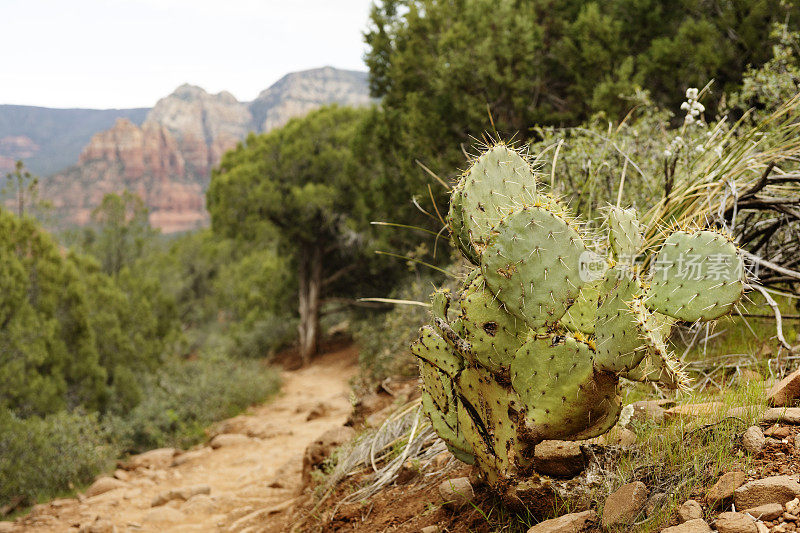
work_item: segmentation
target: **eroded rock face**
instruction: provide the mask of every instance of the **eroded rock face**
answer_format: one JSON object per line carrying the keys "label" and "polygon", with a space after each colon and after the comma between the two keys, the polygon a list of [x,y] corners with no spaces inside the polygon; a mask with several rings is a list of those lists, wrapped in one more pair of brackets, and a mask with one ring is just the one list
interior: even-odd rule
{"label": "eroded rock face", "polygon": [[150,211],[150,223],[165,233],[184,231],[207,225],[209,220],[205,207],[205,191],[209,183],[212,168],[218,165],[224,153],[234,147],[251,132],[261,133],[284,124],[291,118],[302,115],[325,104],[366,105],[369,101],[366,73],[343,71],[327,67],[287,75],[261,94],[251,103],[240,102],[229,92],[211,94],[197,86],[183,85],[155,104],[140,127],[125,118],[119,119],[112,128],[95,134],[83,150],[76,165],[42,181],[42,196],[53,203],[59,217],[69,224],[86,224],[105,194],[128,190],[141,196]]}

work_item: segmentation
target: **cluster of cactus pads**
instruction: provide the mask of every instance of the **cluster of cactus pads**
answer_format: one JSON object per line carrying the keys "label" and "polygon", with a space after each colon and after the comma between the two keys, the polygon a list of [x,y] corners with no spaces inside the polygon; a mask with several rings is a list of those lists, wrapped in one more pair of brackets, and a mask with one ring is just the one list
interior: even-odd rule
{"label": "cluster of cactus pads", "polygon": [[[489,482],[497,487],[530,474],[535,444],[548,439],[579,440],[600,436],[615,425],[620,413],[619,378],[660,382],[671,387],[684,387],[687,378],[666,345],[670,330],[677,321],[709,321],[729,313],[744,291],[742,262],[736,245],[724,234],[709,230],[677,231],[665,238],[657,250],[644,250],[643,230],[633,210],[610,207],[605,211],[608,239],[599,245],[556,198],[541,191],[530,163],[513,148],[497,143],[474,160],[452,192],[448,219],[454,244],[474,267],[455,293],[439,289],[432,296],[433,325],[424,326],[412,349],[419,362],[423,385],[422,406],[437,432],[457,458],[479,467]],[[649,257],[647,275],[635,264],[636,257]]]}

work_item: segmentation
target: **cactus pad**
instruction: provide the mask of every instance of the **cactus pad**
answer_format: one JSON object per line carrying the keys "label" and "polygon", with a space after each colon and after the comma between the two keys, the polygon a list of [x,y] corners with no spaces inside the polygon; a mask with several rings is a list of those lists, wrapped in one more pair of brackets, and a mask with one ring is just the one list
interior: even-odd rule
{"label": "cactus pad", "polygon": [[638,365],[646,354],[647,347],[643,342],[646,330],[645,317],[632,309],[632,303],[639,296],[641,289],[639,281],[626,269],[616,267],[609,269],[603,282],[603,295],[598,309],[595,329],[596,339],[597,363],[601,369],[613,372],[628,371]]}
{"label": "cactus pad", "polygon": [[548,335],[533,337],[520,348],[511,367],[512,386],[516,390],[525,409],[526,432],[534,443],[547,439],[574,440],[596,436],[605,432],[616,423],[620,407],[617,391],[617,379],[614,374],[596,370],[592,351],[588,345],[570,336]]}
{"label": "cactus pad", "polygon": [[423,411],[428,417],[437,433],[445,442],[452,453],[462,461],[473,465],[474,460],[471,447],[459,425],[458,418],[459,403],[458,398],[453,392],[453,384],[451,378],[426,361],[420,360],[420,371],[423,382],[421,400]]}
{"label": "cactus pad", "polygon": [[473,281],[461,299],[461,319],[464,329],[463,338],[470,343],[472,352],[477,363],[494,372],[500,371],[511,363],[515,353],[524,341],[528,328],[522,320],[507,312],[503,304],[486,288],[484,279],[481,275]]}
{"label": "cactus pad", "polygon": [[565,327],[574,332],[580,332],[586,334],[595,334],[595,323],[599,304],[600,290],[603,280],[599,279],[585,284],[581,289],[579,295],[572,306],[568,309],[561,322]]}
{"label": "cactus pad", "polygon": [[536,195],[536,182],[534,173],[528,162],[514,150],[503,144],[499,144],[492,147],[477,158],[462,178],[459,187],[463,212],[463,220],[468,232],[470,241],[476,250],[481,251],[485,247],[493,227],[506,215],[516,208],[533,202]]}
{"label": "cactus pad", "polygon": [[609,243],[615,257],[619,262],[623,262],[627,264],[632,264],[634,259],[641,249],[644,241],[642,228],[638,220],[635,210],[631,209],[622,209],[618,207],[611,206],[607,208],[607,223],[609,231]]}
{"label": "cactus pad", "polygon": [[411,345],[411,353],[423,361],[427,362],[451,377],[455,377],[459,373],[463,367],[463,359],[431,326],[424,326],[420,330],[421,334],[420,338]]}
{"label": "cactus pad", "polygon": [[645,294],[644,303],[651,310],[682,320],[691,322],[712,320],[728,313],[743,294],[743,265],[736,246],[728,236],[713,231],[703,230],[692,232],[678,231],[669,236],[656,256],[651,270],[653,274],[650,287]]}
{"label": "cactus pad", "polygon": [[519,403],[517,395],[511,387],[501,385],[489,371],[479,367],[468,367],[460,374],[458,383],[461,394],[462,409],[459,410],[459,423],[463,430],[465,437],[470,443],[479,465],[489,474],[490,482],[497,478],[511,476],[516,469],[518,461],[526,462],[522,452],[526,446],[519,442],[516,416],[510,416],[515,413]]}
{"label": "cactus pad", "polygon": [[475,265],[480,265],[480,260],[479,255],[470,241],[469,232],[464,220],[463,201],[461,190],[457,188],[453,192],[451,196],[450,206],[447,219],[450,229],[452,238],[456,246],[462,253],[466,259]]}
{"label": "cactus pad", "polygon": [[579,270],[580,257],[586,250],[584,243],[576,229],[560,216],[540,207],[527,207],[518,209],[503,219],[498,225],[482,257],[482,271],[490,289],[505,305],[508,310],[535,329],[558,322],[577,297],[582,283]]}

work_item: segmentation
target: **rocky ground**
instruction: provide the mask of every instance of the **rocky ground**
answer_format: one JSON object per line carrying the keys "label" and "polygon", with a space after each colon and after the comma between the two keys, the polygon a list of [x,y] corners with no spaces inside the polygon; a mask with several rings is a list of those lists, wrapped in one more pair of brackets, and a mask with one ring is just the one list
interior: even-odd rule
{"label": "rocky ground", "polygon": [[[764,398],[770,407],[752,405],[732,408],[718,402],[676,404],[665,399],[634,402],[631,428],[617,428],[600,439],[582,443],[546,442],[536,447],[535,469],[561,487],[578,486],[609,463],[637,446],[637,427],[659,427],[681,420],[687,435],[695,435],[726,420],[754,421],[753,426],[742,425],[728,451],[734,459],[724,471],[708,472],[657,528],[647,519],[662,510],[670,496],[645,475],[619,487],[618,481],[598,499],[597,493],[575,501],[556,518],[542,521],[533,514],[510,514],[473,468],[457,461],[447,452],[426,444],[435,453],[407,460],[379,492],[366,500],[344,504],[344,498],[373,478],[373,467],[361,463],[328,492],[325,484],[328,460],[337,448],[363,430],[377,429],[399,405],[410,405],[418,395],[416,381],[383,383],[376,391],[353,403],[349,381],[356,373],[354,348],[346,347],[325,355],[309,368],[285,372],[282,393],[276,400],[213,427],[207,444],[188,451],[161,449],[130,458],[115,471],[102,476],[76,498],[58,500],[37,506],[13,522],[0,522],[0,532],[10,531],[107,533],[128,531],[313,532],[357,531],[455,533],[500,531],[538,533],[609,531],[659,531],[667,533],[780,533],[800,530],[800,407],[793,407],[800,399],[800,370],[774,385]],[[709,416],[718,421],[708,425]]]}

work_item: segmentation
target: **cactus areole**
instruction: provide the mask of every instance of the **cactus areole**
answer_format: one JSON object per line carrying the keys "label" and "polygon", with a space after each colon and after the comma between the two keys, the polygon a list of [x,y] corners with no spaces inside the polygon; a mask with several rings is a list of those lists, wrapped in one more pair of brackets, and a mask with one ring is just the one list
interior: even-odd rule
{"label": "cactus areole", "polygon": [[[709,321],[728,313],[741,297],[744,288],[742,261],[737,247],[727,235],[709,230],[677,231],[666,237],[658,250],[644,250],[642,227],[633,209],[606,208],[607,243],[595,247],[581,226],[555,198],[543,192],[526,157],[501,142],[474,159],[453,190],[448,218],[453,244],[474,267],[455,294],[438,290],[432,297],[432,325],[423,327],[411,350],[418,360],[423,387],[422,406],[439,436],[458,459],[478,466],[490,484],[497,489],[532,476],[534,446],[545,439],[580,440],[600,436],[615,425],[620,413],[619,378],[658,382],[671,387],[686,387],[687,378],[666,345],[670,330],[676,321]],[[645,275],[634,267],[636,256],[650,255],[650,269]],[[607,250],[607,256],[589,249]]]}

